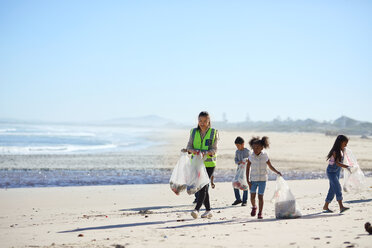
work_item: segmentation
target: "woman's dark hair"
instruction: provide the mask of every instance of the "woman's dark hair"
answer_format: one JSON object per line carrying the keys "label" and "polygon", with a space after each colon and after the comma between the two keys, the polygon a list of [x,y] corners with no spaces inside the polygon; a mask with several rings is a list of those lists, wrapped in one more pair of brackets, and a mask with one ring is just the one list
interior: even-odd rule
{"label": "woman's dark hair", "polygon": [[[201,113],[200,111],[198,118],[203,117],[208,117],[209,119],[209,128],[211,125],[210,116],[208,112],[206,111],[202,111]],[[200,127],[198,123],[197,129],[201,130],[200,129]]]}
{"label": "woman's dark hair", "polygon": [[235,140],[235,144],[243,144],[244,143],[244,139],[242,137],[238,136]]}
{"label": "woman's dark hair", "polygon": [[341,144],[344,142],[350,140],[344,135],[338,135],[331,150],[329,152],[326,160],[329,160],[334,154],[335,152],[335,161],[339,161],[340,162],[342,158],[341,151]]}
{"label": "woman's dark hair", "polygon": [[264,148],[269,148],[269,141],[267,136],[263,136],[261,139],[258,137],[252,137],[252,138],[249,142],[250,147],[253,149],[253,145],[257,145],[256,144],[260,145]]}

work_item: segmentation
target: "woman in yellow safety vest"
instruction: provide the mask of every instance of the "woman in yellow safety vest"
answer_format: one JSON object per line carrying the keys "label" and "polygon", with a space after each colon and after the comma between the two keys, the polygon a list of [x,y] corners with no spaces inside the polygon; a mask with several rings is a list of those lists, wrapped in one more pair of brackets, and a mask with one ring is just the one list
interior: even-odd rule
{"label": "woman in yellow safety vest", "polygon": [[[187,147],[187,151],[193,154],[192,156],[197,154],[202,153],[204,157],[204,162],[209,178],[211,178],[213,174],[216,165],[217,151],[217,146],[218,134],[217,130],[211,127],[210,117],[208,112],[204,111],[199,113],[198,120],[198,126],[190,131],[190,136],[189,141]],[[205,186],[198,192],[197,203],[194,210],[190,213],[194,219],[198,218],[200,208],[204,204],[206,211],[200,216],[203,218],[212,218],[209,196],[208,192],[209,184]],[[212,180],[212,182],[212,188],[214,185]]]}

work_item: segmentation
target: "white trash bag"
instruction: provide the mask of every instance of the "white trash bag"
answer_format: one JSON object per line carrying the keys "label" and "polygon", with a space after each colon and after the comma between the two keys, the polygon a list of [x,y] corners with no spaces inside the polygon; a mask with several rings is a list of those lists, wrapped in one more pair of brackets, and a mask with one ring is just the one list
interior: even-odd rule
{"label": "white trash bag", "polygon": [[201,154],[197,154],[199,155],[194,155],[192,159],[191,160],[190,165],[186,167],[186,175],[187,193],[191,195],[197,192],[206,185],[209,184],[210,181],[204,164],[204,160]]}
{"label": "white trash bag", "polygon": [[176,165],[173,170],[172,174],[169,181],[171,190],[177,195],[181,192],[186,189],[187,185],[186,180],[186,168],[190,166],[190,159],[187,152],[181,152],[180,157]]}
{"label": "white trash bag", "polygon": [[349,166],[350,166],[350,171],[346,169],[344,169],[344,179],[343,188],[345,192],[357,192],[361,191],[366,188],[366,182],[364,174],[360,168],[355,157],[354,156],[352,152],[349,148],[345,147],[344,154],[344,158],[343,163]]}
{"label": "white trash bag", "polygon": [[283,178],[282,176],[277,176],[276,183],[276,189],[273,196],[272,201],[276,202],[275,203],[275,214],[277,219],[288,219],[301,217],[301,213],[298,206],[296,202],[296,200],[289,187],[287,183]]}
{"label": "white trash bag", "polygon": [[247,165],[244,161],[244,163],[238,165],[238,169],[237,170],[236,175],[232,183],[233,187],[237,189],[244,190],[242,191],[248,190],[249,187],[248,184],[246,176],[246,171]]}

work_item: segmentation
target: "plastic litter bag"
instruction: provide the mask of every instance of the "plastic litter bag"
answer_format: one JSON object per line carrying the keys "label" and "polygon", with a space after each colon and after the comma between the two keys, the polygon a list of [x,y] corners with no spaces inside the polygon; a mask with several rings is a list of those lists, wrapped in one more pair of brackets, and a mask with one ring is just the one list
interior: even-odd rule
{"label": "plastic litter bag", "polygon": [[186,167],[186,175],[187,193],[191,195],[197,192],[206,185],[210,182],[204,163],[204,161],[201,154],[197,154],[199,155],[194,155],[190,162],[190,165]]}
{"label": "plastic litter bag", "polygon": [[232,183],[233,187],[237,189],[244,190],[248,190],[249,187],[248,184],[246,176],[246,172],[247,164],[245,163],[241,163],[243,164],[239,164],[238,167],[235,178],[234,179]]}
{"label": "plastic litter bag", "polygon": [[343,188],[345,192],[357,192],[361,191],[366,188],[366,183],[364,174],[360,168],[355,157],[354,156],[352,152],[349,148],[345,147],[344,154],[344,159],[343,163],[350,166],[350,171],[346,169],[344,169],[344,181]]}
{"label": "plastic litter bag", "polygon": [[190,159],[187,153],[188,152],[181,152],[180,158],[179,159],[176,165],[173,170],[172,174],[169,181],[171,190],[177,195],[181,192],[186,189],[187,185],[186,180],[186,168],[190,166]]}
{"label": "plastic litter bag", "polygon": [[301,217],[301,213],[298,206],[296,202],[296,200],[289,187],[286,181],[280,176],[278,176],[276,180],[276,189],[274,193],[274,195],[272,199],[275,203],[275,214],[277,219],[288,219]]}

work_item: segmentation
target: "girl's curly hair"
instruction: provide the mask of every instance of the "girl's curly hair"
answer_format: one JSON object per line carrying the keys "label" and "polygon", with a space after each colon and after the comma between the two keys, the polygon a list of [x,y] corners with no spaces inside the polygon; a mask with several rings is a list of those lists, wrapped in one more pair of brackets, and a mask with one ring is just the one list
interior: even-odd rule
{"label": "girl's curly hair", "polygon": [[249,142],[250,147],[253,149],[253,145],[257,145],[256,144],[260,145],[265,148],[269,148],[269,138],[267,136],[263,136],[261,139],[258,137],[252,137],[252,138]]}

